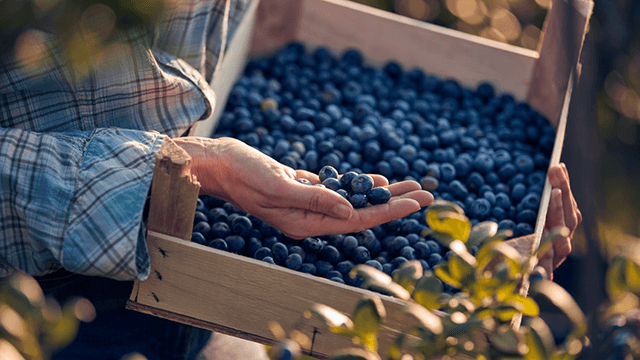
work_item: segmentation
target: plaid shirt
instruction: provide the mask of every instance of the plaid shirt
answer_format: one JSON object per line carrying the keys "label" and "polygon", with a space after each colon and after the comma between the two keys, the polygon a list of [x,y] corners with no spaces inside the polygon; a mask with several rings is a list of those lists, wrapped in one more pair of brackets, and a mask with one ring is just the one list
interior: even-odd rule
{"label": "plaid shirt", "polygon": [[[142,226],[142,212],[151,181],[156,152],[166,136],[178,136],[197,120],[207,118],[212,110],[214,95],[208,86],[217,63],[223,28],[224,0],[182,0],[152,29],[136,29],[120,34],[102,61],[97,62],[88,76],[78,80],[70,75],[54,39],[46,33],[37,33],[42,42],[37,45],[48,50],[41,65],[34,69],[12,59],[2,59],[0,70],[0,277],[8,275],[16,268],[34,275],[41,275],[60,268],[86,275],[95,275],[121,280],[146,279],[149,272],[149,259]],[[249,6],[250,0],[232,0],[229,15],[227,41],[231,40],[236,28]]]}

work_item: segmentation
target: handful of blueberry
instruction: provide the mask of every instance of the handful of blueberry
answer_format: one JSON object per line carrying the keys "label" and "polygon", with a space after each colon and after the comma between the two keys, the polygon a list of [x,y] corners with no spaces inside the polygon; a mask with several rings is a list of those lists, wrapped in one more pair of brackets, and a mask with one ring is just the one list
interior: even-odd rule
{"label": "handful of blueberry", "polygon": [[[232,90],[213,137],[235,137],[289,167],[318,173],[322,184],[346,197],[356,208],[386,202],[390,196],[384,187],[374,187],[368,173],[382,174],[392,183],[404,180],[417,181],[436,198],[454,202],[461,207],[474,225],[481,221],[494,221],[503,229],[513,230],[515,237],[533,233],[556,131],[544,117],[509,94],[498,94],[489,82],[480,83],[475,89],[466,88],[453,79],[441,79],[417,69],[404,70],[399,63],[391,61],[381,67],[367,65],[358,49],[349,49],[338,57],[322,46],[309,52],[302,43],[291,43],[271,57],[252,60]],[[359,233],[308,238],[301,242],[286,238],[273,227],[223,201],[202,196],[194,223],[194,241],[308,273],[347,283],[355,283],[346,274],[354,264],[366,263],[390,273],[404,261],[417,259],[426,270],[448,257],[449,250],[433,239],[420,236],[426,225],[424,209],[408,216]]]}
{"label": "handful of blueberry", "polygon": [[[375,205],[387,203],[391,197],[391,193],[386,187],[373,187],[374,183],[371,176],[364,174],[359,174],[353,171],[349,171],[340,177],[336,169],[329,165],[325,165],[319,172],[319,177],[322,186],[337,192],[345,198],[350,201],[354,208],[362,208],[367,206],[368,204]],[[305,178],[298,181],[305,183],[309,183]]]}

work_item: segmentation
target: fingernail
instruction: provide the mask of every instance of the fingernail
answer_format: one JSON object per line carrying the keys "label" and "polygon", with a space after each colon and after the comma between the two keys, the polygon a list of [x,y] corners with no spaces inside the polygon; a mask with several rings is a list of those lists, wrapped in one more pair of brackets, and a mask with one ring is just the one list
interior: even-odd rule
{"label": "fingernail", "polygon": [[334,207],[333,212],[334,216],[344,219],[348,219],[350,218],[352,214],[352,209],[348,206],[343,204],[339,204]]}

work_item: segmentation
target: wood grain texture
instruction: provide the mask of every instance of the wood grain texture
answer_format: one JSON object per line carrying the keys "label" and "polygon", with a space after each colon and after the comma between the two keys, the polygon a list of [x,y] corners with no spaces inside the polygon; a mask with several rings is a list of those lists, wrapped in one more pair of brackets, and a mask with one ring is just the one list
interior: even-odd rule
{"label": "wood grain texture", "polygon": [[[242,256],[220,251],[165,235],[149,232],[146,240],[151,258],[151,273],[148,279],[139,283],[138,292],[128,307],[140,310],[140,306],[150,307],[147,312],[155,312],[162,317],[169,316],[173,320],[234,335],[267,344],[275,340],[268,328],[269,321],[275,320],[280,323],[286,331],[297,329],[312,338],[316,328],[319,332],[315,336],[314,353],[328,355],[334,350],[351,345],[349,340],[326,331],[321,322],[314,318],[305,319],[302,314],[316,303],[322,303],[349,315],[357,301],[364,295],[380,296],[375,293],[295,271]],[[403,303],[391,297],[381,296],[388,316],[380,336],[380,345],[382,350],[386,349],[399,329],[404,329],[411,324],[409,317],[404,315]]]}
{"label": "wood grain texture", "polygon": [[537,57],[537,52],[486,39],[387,12],[353,2],[336,0],[305,0],[299,31],[296,38],[313,47],[323,45],[327,46],[339,55],[347,48],[358,48],[369,62],[375,65],[383,64],[392,59],[402,64],[406,70],[417,67],[428,73],[445,78],[454,78],[463,84],[475,88],[481,81],[492,81],[499,92],[508,91],[523,101],[528,88],[533,66]]}
{"label": "wood grain texture", "polygon": [[[594,6],[592,0],[572,0],[574,8],[565,0],[554,0],[543,27],[543,37],[539,57],[534,66],[531,85],[528,91],[526,99],[529,104],[550,120],[557,127],[564,103],[564,95],[568,90],[568,85],[573,66],[577,66],[587,30],[588,23]],[[568,16],[573,16],[573,29],[568,29]],[[573,32],[573,42],[569,44],[569,31]]]}
{"label": "wood grain texture", "polygon": [[170,235],[190,241],[192,232],[193,221],[200,185],[195,176],[190,173],[191,157],[170,138],[166,138],[157,154],[152,183],[147,229]]}

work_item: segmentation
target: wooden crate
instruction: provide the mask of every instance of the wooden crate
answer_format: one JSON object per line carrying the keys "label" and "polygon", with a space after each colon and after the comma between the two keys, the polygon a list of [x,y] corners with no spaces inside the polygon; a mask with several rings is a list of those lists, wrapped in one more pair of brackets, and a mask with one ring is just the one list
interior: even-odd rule
{"label": "wooden crate", "polygon": [[[334,0],[263,0],[252,4],[225,56],[220,73],[211,84],[217,95],[216,108],[211,118],[198,124],[189,135],[210,136],[222,111],[232,85],[241,74],[247,60],[253,56],[268,55],[291,40],[298,40],[312,47],[320,45],[327,46],[337,54],[351,47],[360,49],[368,63],[379,65],[393,58],[407,69],[415,67],[444,78],[454,78],[464,85],[474,87],[481,81],[491,81],[499,92],[509,92],[520,100],[525,100],[554,123],[558,129],[551,165],[559,162],[571,92],[570,69],[567,53],[568,46],[561,36],[563,20],[569,11],[575,12],[577,34],[572,53],[579,54],[592,3],[577,0],[573,11],[564,0],[556,0],[547,18],[544,39],[539,53],[483,39],[346,1]],[[349,314],[358,299],[370,292],[253,259],[188,242],[195,200],[174,193],[175,201],[156,202],[156,207],[163,207],[160,225],[147,232],[147,244],[151,259],[151,274],[147,280],[136,283],[127,305],[130,309],[271,345],[275,340],[267,325],[274,319],[287,330],[297,329],[313,339],[313,355],[325,357],[337,349],[351,345],[347,339],[328,333],[316,319],[304,319],[303,313],[315,303],[322,303]],[[382,296],[388,316],[380,335],[380,347],[383,352],[399,331],[407,326],[402,303],[394,298]],[[538,245],[550,195],[550,185],[546,182],[534,235],[513,241],[523,253],[530,254]],[[193,181],[187,174],[189,165],[173,158],[174,165],[162,167],[175,176],[165,178],[169,187],[178,183],[193,194]]]}

